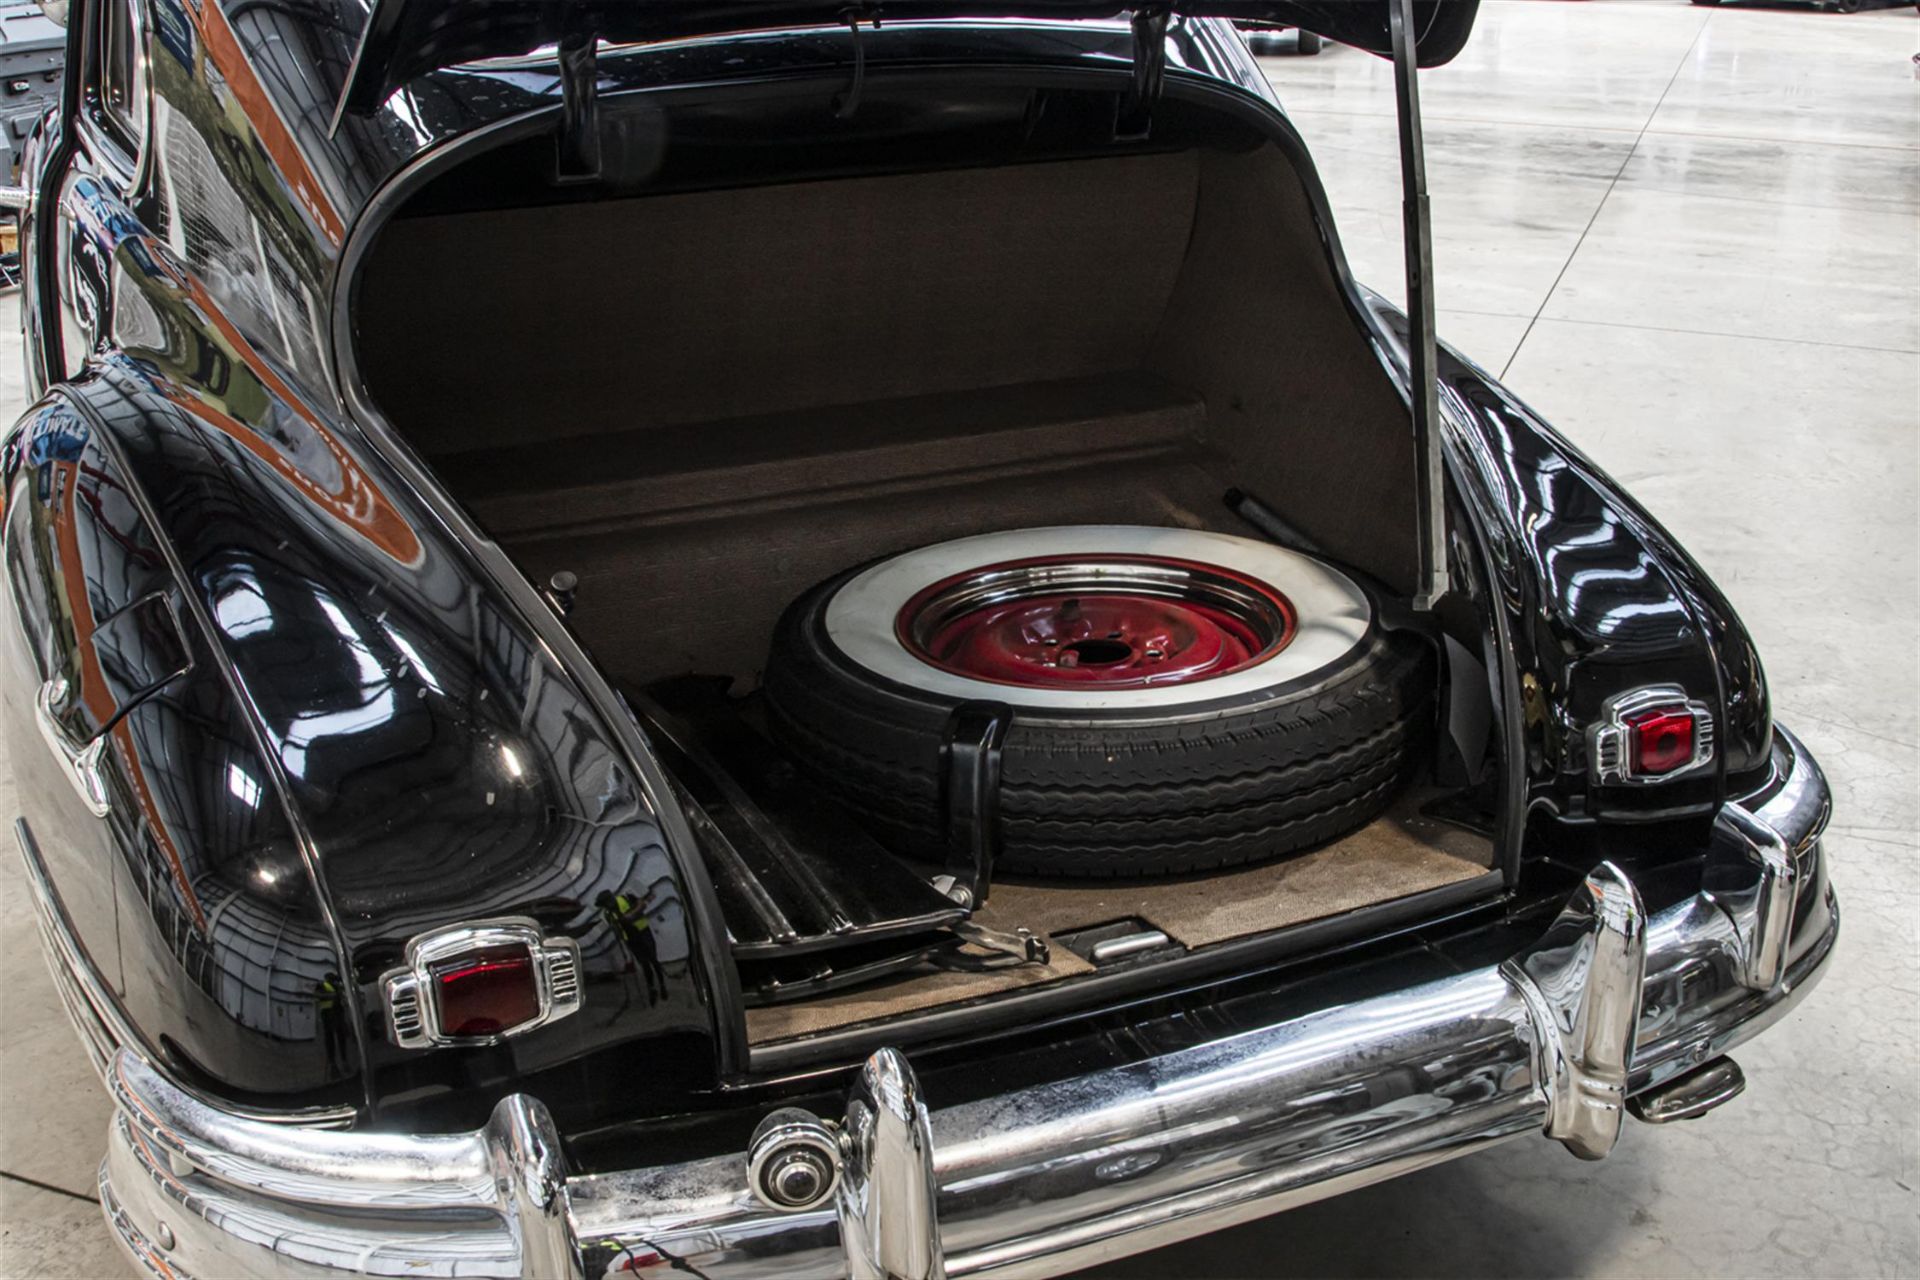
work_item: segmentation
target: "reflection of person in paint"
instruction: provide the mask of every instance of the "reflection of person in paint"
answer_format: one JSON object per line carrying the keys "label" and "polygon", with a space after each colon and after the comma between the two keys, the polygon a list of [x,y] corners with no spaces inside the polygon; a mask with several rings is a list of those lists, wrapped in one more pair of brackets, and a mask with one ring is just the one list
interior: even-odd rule
{"label": "reflection of person in paint", "polygon": [[630,894],[602,891],[596,899],[596,905],[614,928],[644,980],[648,1004],[652,1005],[668,996],[668,986],[665,971],[658,957],[658,946],[647,910],[650,899],[635,900]]}
{"label": "reflection of person in paint", "polygon": [[316,985],[314,996],[315,1012],[325,1050],[328,1076],[337,1076],[347,1073],[349,1052],[346,1014],[342,1001],[343,994],[339,973],[330,969]]}

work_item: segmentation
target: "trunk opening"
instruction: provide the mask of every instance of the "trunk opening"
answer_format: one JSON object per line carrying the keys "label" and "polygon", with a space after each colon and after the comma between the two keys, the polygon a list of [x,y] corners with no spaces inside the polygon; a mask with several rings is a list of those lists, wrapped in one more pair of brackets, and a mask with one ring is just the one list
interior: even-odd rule
{"label": "trunk opening", "polygon": [[[856,119],[835,121],[820,83],[604,105],[625,144],[606,182],[591,188],[552,185],[552,139],[544,133],[477,151],[421,188],[380,232],[354,283],[355,359],[370,400],[535,584],[568,572],[579,582],[569,622],[611,681],[644,709],[678,677],[715,676],[725,725],[663,755],[692,810],[731,814],[741,803],[725,743],[760,731],[757,685],[777,617],[811,585],[866,561],[946,539],[1029,526],[1124,523],[1255,535],[1222,499],[1232,489],[1253,494],[1332,558],[1403,600],[1417,587],[1415,456],[1406,409],[1337,282],[1309,193],[1290,149],[1241,120],[1169,91],[1149,142],[1112,141],[1115,92],[951,77],[939,90],[873,73]],[[749,1042],[763,1046],[1088,975],[1116,965],[1149,966],[1317,921],[1496,883],[1491,791],[1435,787],[1424,770],[1378,819],[1308,853],[1207,874],[1110,882],[996,878],[975,924],[1051,940],[1048,963],[971,973],[919,968],[836,989],[806,979],[828,961],[742,944],[762,932],[733,870],[707,852],[749,988],[777,969],[797,995],[748,1010]],[[747,853],[770,884],[788,861],[832,862],[810,818]],[[908,865],[844,825],[833,845],[894,874]],[[1157,932],[1167,941],[1108,962],[1090,954],[1098,942]],[[726,817],[694,824],[703,841],[728,838]],[[781,138],[771,158],[740,139]]]}

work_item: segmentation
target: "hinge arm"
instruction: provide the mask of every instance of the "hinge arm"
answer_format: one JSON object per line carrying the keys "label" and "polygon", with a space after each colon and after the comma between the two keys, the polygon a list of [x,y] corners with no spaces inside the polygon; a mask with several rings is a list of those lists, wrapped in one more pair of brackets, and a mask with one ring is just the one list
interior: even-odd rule
{"label": "hinge arm", "polygon": [[601,176],[601,144],[598,105],[597,37],[590,31],[570,33],[559,43],[558,56],[563,101],[557,142],[556,175],[560,182],[593,182]]}
{"label": "hinge arm", "polygon": [[1150,132],[1152,111],[1160,95],[1164,78],[1166,37],[1170,19],[1170,9],[1149,7],[1135,10],[1131,19],[1133,56],[1131,84],[1118,110],[1114,133],[1116,141],[1134,141],[1146,138]]}

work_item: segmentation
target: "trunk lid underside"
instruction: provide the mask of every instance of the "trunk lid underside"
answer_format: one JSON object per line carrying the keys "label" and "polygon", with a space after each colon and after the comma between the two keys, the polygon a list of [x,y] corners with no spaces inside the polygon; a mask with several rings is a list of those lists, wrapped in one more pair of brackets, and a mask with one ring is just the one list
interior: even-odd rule
{"label": "trunk lid underside", "polygon": [[[847,24],[848,20],[896,22],[950,18],[1015,17],[1068,20],[1110,18],[1130,11],[1128,7],[1091,0],[891,0],[851,5],[832,0],[584,0],[559,5],[550,0],[375,0],[339,100],[339,113],[370,113],[410,79],[437,69],[488,58],[517,56],[571,39],[590,38],[619,43],[641,43],[773,28]],[[1392,51],[1387,0],[1180,0],[1163,11],[1195,17],[1221,17],[1295,27],[1381,55]],[[1474,21],[1479,0],[1414,0],[1415,33],[1422,67],[1445,64],[1465,45]]]}

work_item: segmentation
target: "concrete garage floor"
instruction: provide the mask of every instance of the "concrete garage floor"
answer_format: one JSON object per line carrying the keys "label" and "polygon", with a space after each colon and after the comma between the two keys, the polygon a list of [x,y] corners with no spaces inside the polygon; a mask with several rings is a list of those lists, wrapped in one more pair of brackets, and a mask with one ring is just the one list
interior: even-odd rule
{"label": "concrete garage floor", "polygon": [[[1817,751],[1836,788],[1836,819],[1827,842],[1845,914],[1844,939],[1830,976],[1796,1013],[1739,1056],[1751,1078],[1747,1096],[1707,1120],[1660,1130],[1633,1126],[1609,1161],[1585,1166],[1546,1141],[1527,1141],[1099,1272],[1112,1277],[1357,1275],[1920,1275],[1920,974],[1915,883],[1920,876],[1920,565],[1920,92],[1907,63],[1920,41],[1912,6],[1843,17],[1790,8],[1491,0],[1469,51],[1425,80],[1443,336],[1507,380],[1638,495],[1719,579],[1758,636],[1780,715]],[[108,1110],[46,978],[15,858],[0,853],[0,1082],[0,1276],[124,1276],[91,1197]],[[1356,275],[1395,295],[1400,272],[1391,93],[1384,63],[1331,46],[1317,58],[1274,58],[1266,64],[1318,157]],[[0,408],[11,422],[20,402],[13,302],[0,319]],[[12,784],[0,766],[0,814],[14,811]]]}

